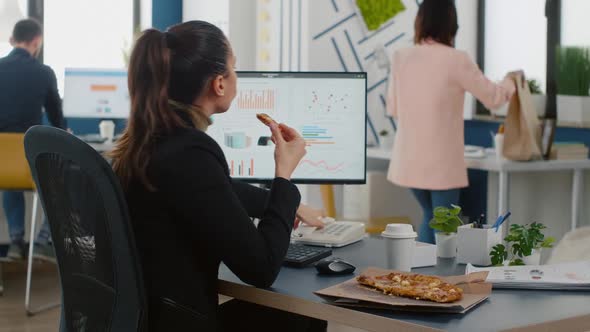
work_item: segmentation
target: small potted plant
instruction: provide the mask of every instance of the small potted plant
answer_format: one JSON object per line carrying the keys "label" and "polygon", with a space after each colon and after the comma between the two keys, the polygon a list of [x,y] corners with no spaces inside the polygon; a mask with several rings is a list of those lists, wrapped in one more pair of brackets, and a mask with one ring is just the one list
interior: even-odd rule
{"label": "small potted plant", "polygon": [[546,97],[543,93],[540,86],[539,82],[535,79],[529,79],[527,81],[531,95],[531,99],[539,117],[541,117],[545,114],[546,104]]}
{"label": "small potted plant", "polygon": [[586,122],[590,122],[590,49],[581,47],[559,47],[556,55],[557,69],[557,88],[558,92],[557,101],[557,114],[560,121],[575,123]]}
{"label": "small potted plant", "polygon": [[506,246],[502,244],[495,245],[490,253],[491,261],[493,265],[504,265],[507,261],[509,266],[522,265],[540,265],[541,248],[551,248],[555,240],[552,236],[546,238],[541,231],[547,227],[540,223],[534,222],[532,224],[520,225],[515,224],[511,225],[509,233],[505,238]]}
{"label": "small potted plant", "polygon": [[437,257],[450,258],[456,257],[457,249],[457,228],[464,223],[459,216],[461,212],[461,208],[453,204],[450,209],[446,207],[436,207],[434,210],[434,218],[430,221],[429,226],[436,231],[435,238],[437,249]]}
{"label": "small potted plant", "polygon": [[382,149],[387,150],[391,150],[393,146],[393,142],[394,138],[393,139],[394,134],[385,129],[384,129],[379,132],[379,145]]}

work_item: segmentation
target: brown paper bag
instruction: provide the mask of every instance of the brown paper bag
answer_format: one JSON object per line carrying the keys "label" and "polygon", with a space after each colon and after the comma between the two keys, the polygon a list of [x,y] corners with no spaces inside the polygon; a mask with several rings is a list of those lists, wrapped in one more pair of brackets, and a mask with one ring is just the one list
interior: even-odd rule
{"label": "brown paper bag", "polygon": [[511,99],[509,104],[508,113],[505,122],[505,129],[502,155],[509,160],[524,161],[534,160],[541,158],[541,126],[531,98],[531,94],[527,83],[522,74],[512,74],[511,77],[517,87],[516,92]]}

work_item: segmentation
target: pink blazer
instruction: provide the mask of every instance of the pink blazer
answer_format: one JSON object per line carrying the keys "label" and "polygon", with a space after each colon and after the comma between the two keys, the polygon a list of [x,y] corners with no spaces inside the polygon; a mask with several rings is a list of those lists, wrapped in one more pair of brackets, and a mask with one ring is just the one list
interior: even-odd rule
{"label": "pink blazer", "polygon": [[388,111],[397,121],[397,129],[388,176],[390,181],[400,186],[419,189],[442,190],[466,187],[468,183],[466,165],[464,159],[464,125],[463,114],[465,91],[470,92],[489,109],[496,109],[508,101],[516,89],[510,79],[504,79],[499,85],[486,78],[475,63],[470,59],[467,53],[441,44],[430,41],[394,53],[387,102]]}

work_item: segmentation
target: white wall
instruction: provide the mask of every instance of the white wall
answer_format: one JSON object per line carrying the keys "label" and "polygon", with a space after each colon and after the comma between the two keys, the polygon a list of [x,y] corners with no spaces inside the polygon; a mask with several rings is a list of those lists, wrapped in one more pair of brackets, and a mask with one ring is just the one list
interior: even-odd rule
{"label": "white wall", "polygon": [[258,35],[256,29],[257,25],[256,6],[256,0],[217,0],[213,1],[207,0],[183,0],[183,21],[196,20],[202,20],[207,21],[219,27],[228,37],[235,53],[237,57],[237,64],[238,70],[254,70],[256,65],[256,44]]}
{"label": "white wall", "polygon": [[237,58],[237,66],[238,70],[255,70],[256,66],[256,44],[258,35],[256,29],[257,20],[256,11],[256,0],[234,0],[230,2],[229,13],[230,28],[229,33],[229,39]]}
{"label": "white wall", "polygon": [[26,17],[27,16],[28,4],[26,0],[0,0],[0,57],[3,57],[9,53],[12,49],[12,47],[9,43],[13,28],[17,21]]}
{"label": "white wall", "polygon": [[217,0],[213,1],[209,0],[183,0],[182,17],[182,21],[201,20],[209,22],[217,26],[227,35],[229,34],[229,14],[230,0]]}
{"label": "white wall", "polygon": [[[477,58],[477,41],[478,23],[477,10],[478,8],[477,1],[471,0],[457,0],[456,3],[458,15],[458,22],[460,27],[456,39],[456,48],[466,51],[475,62]],[[472,119],[475,114],[475,99],[471,94],[467,94],[465,99],[464,114],[464,119]]]}
{"label": "white wall", "polygon": [[140,30],[144,30],[152,27],[152,17],[153,13],[152,6],[152,0],[140,0]]}

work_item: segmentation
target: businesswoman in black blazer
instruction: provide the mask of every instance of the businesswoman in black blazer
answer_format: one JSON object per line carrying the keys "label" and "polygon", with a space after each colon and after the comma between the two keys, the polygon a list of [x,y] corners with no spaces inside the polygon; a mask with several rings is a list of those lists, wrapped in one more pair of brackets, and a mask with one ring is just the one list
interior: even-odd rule
{"label": "businesswoman in black blazer", "polygon": [[[124,187],[143,269],[150,305],[148,315],[151,330],[181,331],[240,330],[310,331],[325,330],[325,322],[233,301],[218,308],[217,283],[219,265],[222,261],[244,282],[260,287],[269,287],[276,278],[287,250],[300,199],[298,188],[289,181],[291,175],[305,153],[305,142],[295,130],[283,124],[271,128],[275,149],[275,178],[269,191],[231,180],[226,160],[218,144],[204,132],[210,124],[210,115],[227,111],[236,93],[235,57],[227,39],[217,27],[203,21],[191,21],[174,26],[163,32],[152,29],[145,31],[138,40],[131,54],[128,79],[131,102],[131,112],[127,127],[112,155],[114,169]],[[261,218],[257,228],[253,223],[251,217]]]}

